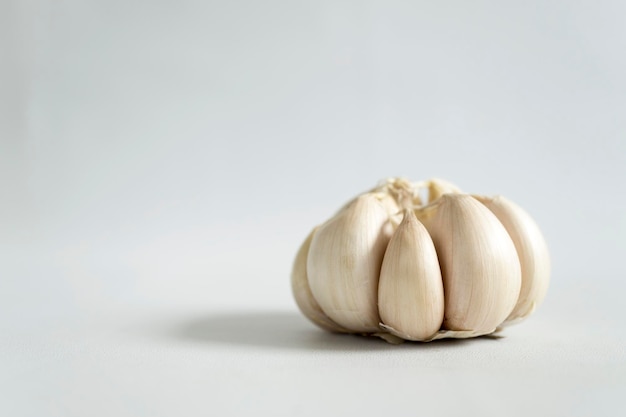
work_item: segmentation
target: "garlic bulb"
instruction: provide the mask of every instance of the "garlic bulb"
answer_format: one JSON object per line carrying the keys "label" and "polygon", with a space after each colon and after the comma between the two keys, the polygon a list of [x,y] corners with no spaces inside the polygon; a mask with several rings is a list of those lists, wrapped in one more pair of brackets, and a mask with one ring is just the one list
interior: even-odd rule
{"label": "garlic bulb", "polygon": [[[456,186],[446,181],[436,179],[415,183],[393,178],[349,201],[330,219],[313,230],[299,249],[294,264],[291,280],[296,303],[305,316],[325,330],[379,336],[390,342],[399,342],[403,340],[428,341],[443,338],[466,338],[489,334],[506,325],[519,321],[531,314],[545,296],[549,280],[550,264],[547,246],[538,226],[524,210],[502,197],[488,197],[465,194]],[[419,194],[428,191],[428,197],[423,201]]]}

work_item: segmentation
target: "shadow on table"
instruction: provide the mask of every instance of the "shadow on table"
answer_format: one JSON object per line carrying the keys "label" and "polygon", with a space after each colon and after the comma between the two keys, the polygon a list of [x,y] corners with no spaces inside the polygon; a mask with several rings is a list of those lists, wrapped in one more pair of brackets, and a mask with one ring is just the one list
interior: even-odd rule
{"label": "shadow on table", "polygon": [[165,334],[168,338],[187,342],[241,346],[275,348],[317,351],[356,351],[402,349],[444,349],[475,342],[478,340],[445,339],[426,343],[405,343],[401,345],[392,345],[376,337],[365,337],[356,335],[336,334],[330,333],[317,328],[296,312],[251,311],[247,312],[213,314],[181,321],[172,325]]}

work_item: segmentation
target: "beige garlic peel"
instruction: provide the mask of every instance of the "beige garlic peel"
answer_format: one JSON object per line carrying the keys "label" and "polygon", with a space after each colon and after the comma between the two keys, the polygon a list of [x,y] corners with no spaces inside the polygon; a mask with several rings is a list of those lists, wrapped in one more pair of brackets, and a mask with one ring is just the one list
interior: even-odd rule
{"label": "beige garlic peel", "polygon": [[386,250],[381,269],[378,290],[378,305],[381,321],[387,325],[390,332],[399,337],[414,340],[423,340],[432,337],[441,327],[444,315],[444,291],[440,268],[434,244],[427,230],[417,219],[413,211],[406,209],[404,218],[392,237]]}
{"label": "beige garlic peel", "polygon": [[489,334],[530,315],[545,297],[549,281],[550,263],[547,245],[538,226],[526,211],[503,197],[489,197],[465,194],[457,186],[444,180],[436,179],[412,183],[405,179],[391,178],[374,188],[350,200],[331,218],[313,230],[299,249],[294,264],[291,279],[293,294],[302,313],[318,326],[328,331],[379,336],[390,342],[409,340],[424,342],[442,338],[466,338]]}
{"label": "beige garlic peel", "polygon": [[515,245],[521,266],[522,281],[520,294],[515,307],[507,319],[506,323],[525,318],[532,313],[534,309],[544,298],[547,292],[550,274],[550,260],[547,245],[539,228],[529,214],[516,204],[501,196],[490,197],[480,196],[473,196],[479,201],[485,205],[499,220],[504,226]]}
{"label": "beige garlic peel", "polygon": [[349,332],[332,321],[322,310],[313,296],[308,282],[307,269],[307,258],[311,242],[316,229],[314,229],[305,240],[298,251],[294,263],[291,277],[292,289],[294,297],[298,306],[307,318],[323,329],[334,332]]}
{"label": "beige garlic peel", "polygon": [[444,327],[451,330],[472,330],[481,334],[490,334],[506,319],[513,309],[519,296],[521,284],[521,272],[519,260],[512,239],[493,213],[472,197],[464,194],[444,194],[424,209],[417,209],[418,217],[424,224],[432,238],[440,260],[445,291],[445,312]]}
{"label": "beige garlic peel", "polygon": [[339,325],[355,332],[365,333],[378,331],[380,320],[377,307],[378,282],[382,260],[393,229],[389,219],[390,215],[379,198],[371,193],[361,196],[327,222],[319,227],[312,239],[307,260],[307,276],[313,297],[329,318]]}

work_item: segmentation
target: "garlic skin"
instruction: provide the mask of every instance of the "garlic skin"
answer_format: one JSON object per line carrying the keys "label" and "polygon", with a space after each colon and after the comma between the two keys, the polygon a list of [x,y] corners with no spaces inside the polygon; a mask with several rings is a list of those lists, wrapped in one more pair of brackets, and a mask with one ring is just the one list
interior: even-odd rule
{"label": "garlic skin", "polygon": [[550,264],[548,249],[538,226],[522,208],[502,197],[488,197],[466,194],[453,184],[440,178],[413,183],[401,178],[388,178],[374,188],[349,200],[334,216],[312,231],[298,251],[291,276],[292,290],[299,308],[307,318],[320,327],[328,331],[377,336],[391,343],[398,343],[406,340],[426,342],[444,338],[469,338],[493,333],[530,315],[545,296],[549,282]]}
{"label": "garlic skin", "polygon": [[333,332],[349,333],[349,330],[343,328],[335,323],[324,313],[315,299],[310,289],[306,270],[308,253],[312,239],[317,229],[316,227],[304,241],[297,253],[294,263],[291,278],[292,292],[297,305],[303,314],[313,323],[325,330]]}
{"label": "garlic skin", "polygon": [[455,193],[461,193],[462,191],[455,185],[445,180],[440,179],[436,178],[432,178],[425,183],[428,189],[428,203],[431,203],[439,198],[444,194]]}
{"label": "garlic skin", "polygon": [[439,257],[445,291],[445,309],[444,328],[451,330],[472,330],[479,333],[486,334],[493,332],[509,315],[517,302],[521,285],[521,271],[519,259],[514,244],[504,227],[492,212],[468,194],[444,194],[433,203],[421,210],[417,210],[417,216],[424,223],[432,238]]}
{"label": "garlic skin", "polygon": [[313,295],[326,315],[337,324],[353,331],[366,333],[379,331],[379,320],[377,304],[379,275],[383,257],[393,230],[387,210],[376,195],[369,193],[360,196],[326,223],[321,225],[313,237],[308,255],[307,266],[308,281]]}
{"label": "garlic skin", "polygon": [[395,335],[408,340],[424,341],[430,338],[440,329],[444,314],[444,291],[439,263],[433,242],[425,227],[417,219],[412,210],[406,210],[402,221],[391,238],[383,259],[378,290],[379,298],[379,311],[382,322],[386,325],[386,329]]}
{"label": "garlic skin", "polygon": [[487,207],[498,219],[503,225],[514,242],[521,263],[522,281],[520,295],[515,307],[507,319],[505,323],[524,318],[531,314],[534,310],[544,299],[548,289],[551,265],[548,248],[545,240],[537,224],[527,212],[511,201],[501,196],[490,197],[482,196],[473,196]]}

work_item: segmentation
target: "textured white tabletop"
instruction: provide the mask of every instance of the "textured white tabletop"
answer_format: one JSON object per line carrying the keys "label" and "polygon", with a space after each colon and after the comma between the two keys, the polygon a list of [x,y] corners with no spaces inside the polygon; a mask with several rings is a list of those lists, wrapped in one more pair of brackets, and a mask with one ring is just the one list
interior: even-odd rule
{"label": "textured white tabletop", "polygon": [[626,388],[626,335],[619,307],[609,310],[585,296],[578,298],[550,296],[544,308],[526,322],[506,330],[500,339],[486,338],[392,345],[375,338],[329,334],[308,323],[293,306],[249,303],[223,308],[137,306],[133,308],[111,305],[108,312],[78,311],[64,315],[50,309],[16,312],[1,319],[0,364],[1,415],[17,416],[115,416],[292,415],[312,416],[357,413],[364,415],[399,414],[457,415],[468,412],[472,415],[555,416],[621,415],[626,409],[621,401]]}

